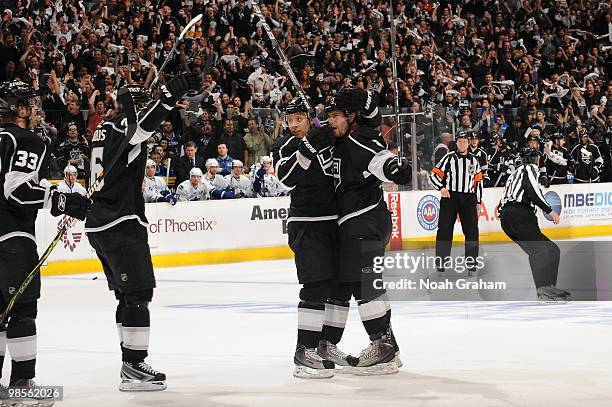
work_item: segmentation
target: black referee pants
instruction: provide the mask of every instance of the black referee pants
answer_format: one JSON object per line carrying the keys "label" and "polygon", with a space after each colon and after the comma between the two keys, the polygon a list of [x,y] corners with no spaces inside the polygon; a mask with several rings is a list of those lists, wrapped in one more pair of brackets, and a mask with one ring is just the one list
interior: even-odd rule
{"label": "black referee pants", "polygon": [[[451,253],[454,226],[458,214],[460,219],[463,232],[465,236],[465,248],[466,266],[470,269],[474,268],[479,251],[479,240],[478,217],[476,206],[477,204],[477,199],[475,194],[455,192],[450,191],[450,198],[441,198],[440,203],[440,211],[436,241],[436,254],[438,261],[442,266]],[[438,269],[443,269],[443,267],[438,267]]]}
{"label": "black referee pants", "polygon": [[556,244],[548,239],[541,231],[539,227],[536,215],[529,206],[521,204],[506,204],[501,212],[500,217],[501,225],[504,232],[528,254],[531,269],[536,288],[547,286],[556,285],[560,255],[560,250]]}

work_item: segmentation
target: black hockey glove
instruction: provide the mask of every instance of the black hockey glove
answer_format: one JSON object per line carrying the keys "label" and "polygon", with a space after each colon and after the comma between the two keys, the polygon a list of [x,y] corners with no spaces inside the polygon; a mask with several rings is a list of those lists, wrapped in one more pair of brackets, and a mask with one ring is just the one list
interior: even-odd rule
{"label": "black hockey glove", "polygon": [[77,193],[66,193],[55,191],[53,190],[51,200],[51,213],[54,217],[65,215],[81,220],[85,219],[88,212],[91,207],[91,200]]}
{"label": "black hockey glove", "polygon": [[316,155],[326,148],[332,146],[333,142],[333,134],[331,128],[328,126],[324,126],[320,128],[312,128],[300,144],[299,151],[305,156],[310,159],[313,159]]}
{"label": "black hockey glove", "polygon": [[395,183],[403,185],[411,182],[412,174],[412,170],[410,164],[406,160],[402,160],[400,165],[395,157],[386,161],[383,167],[383,172],[386,178]]}
{"label": "black hockey glove", "polygon": [[551,183],[551,178],[545,175],[541,175],[539,179],[539,183],[545,188],[549,188]]}
{"label": "black hockey glove", "polygon": [[160,97],[162,102],[166,104],[174,105],[175,102],[181,98],[190,90],[201,90],[202,82],[198,74],[191,73],[178,75],[169,81],[169,82],[161,87]]}

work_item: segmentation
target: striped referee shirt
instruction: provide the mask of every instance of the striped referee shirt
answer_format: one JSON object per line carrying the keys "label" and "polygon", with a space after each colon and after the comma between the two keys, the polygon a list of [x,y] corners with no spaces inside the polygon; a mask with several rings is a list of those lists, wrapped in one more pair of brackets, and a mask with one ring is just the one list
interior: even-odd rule
{"label": "striped referee shirt", "polygon": [[453,192],[468,193],[476,194],[477,202],[480,203],[482,198],[483,176],[477,157],[470,153],[464,155],[459,154],[455,151],[445,155],[433,169],[429,178],[433,186],[438,190],[445,188],[449,191]]}
{"label": "striped referee shirt", "polygon": [[528,205],[536,212],[536,206],[540,208],[546,213],[550,213],[552,209],[546,200],[539,187],[538,182],[539,170],[537,165],[533,164],[523,164],[518,167],[511,175],[506,184],[503,196],[500,205],[502,209],[506,204],[517,203]]}

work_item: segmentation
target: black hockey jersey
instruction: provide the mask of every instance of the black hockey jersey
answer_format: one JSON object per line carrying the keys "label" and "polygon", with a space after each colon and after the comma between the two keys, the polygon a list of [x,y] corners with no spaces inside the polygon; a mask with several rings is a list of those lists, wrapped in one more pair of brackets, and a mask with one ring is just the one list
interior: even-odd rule
{"label": "black hockey jersey", "polygon": [[15,125],[6,125],[0,129],[0,185],[2,189],[0,196],[0,242],[13,237],[24,237],[29,238],[36,242],[35,233],[35,225],[38,209],[42,208],[48,197],[48,189],[39,185],[39,172],[47,165],[46,148],[45,143],[32,132]]}
{"label": "black hockey jersey", "polygon": [[334,181],[332,169],[332,158],[333,148],[324,149],[317,157],[318,161],[310,160],[299,153],[298,149],[302,142],[300,139],[289,134],[285,134],[273,144],[271,151],[276,174],[281,183],[291,190],[290,195],[291,199],[288,222],[295,221],[314,221],[333,220],[338,218],[334,190]]}
{"label": "black hockey jersey", "polygon": [[509,149],[502,147],[498,148],[492,147],[488,150],[487,159],[487,174],[485,178],[485,186],[489,187],[493,187],[495,186],[500,187],[504,186],[509,176],[513,172],[515,165],[515,157]]}
{"label": "black hockey jersey", "polygon": [[551,151],[546,154],[547,158],[546,162],[547,172],[551,178],[551,180],[563,180],[567,179],[568,166],[571,160],[570,155],[568,151],[565,147],[561,147],[551,146]]}
{"label": "black hockey jersey", "polygon": [[575,164],[575,170],[574,179],[579,182],[589,183],[590,182],[599,182],[600,174],[603,164],[603,159],[597,146],[589,143],[590,144],[579,144],[574,147],[570,154]]}
{"label": "black hockey jersey", "polygon": [[338,213],[340,218],[338,222],[340,224],[347,220],[360,215],[377,207],[383,200],[382,181],[390,182],[383,173],[383,165],[390,158],[396,157],[387,150],[385,142],[377,129],[370,127],[360,127],[346,137],[337,138],[333,155],[333,167]]}
{"label": "black hockey jersey", "polygon": [[105,230],[126,220],[135,219],[145,226],[148,222],[145,215],[145,208],[142,187],[147,156],[147,141],[150,136],[160,125],[173,108],[158,101],[152,102],[149,106],[138,113],[138,123],[136,131],[126,150],[122,152],[117,151],[127,134],[127,120],[124,114],[120,114],[110,120],[102,122],[97,128],[92,138],[91,165],[92,182],[95,181],[96,174],[100,173],[106,163],[110,162],[116,154],[121,153],[119,160],[107,175],[93,195],[93,206],[86,219],[85,232],[90,233]]}

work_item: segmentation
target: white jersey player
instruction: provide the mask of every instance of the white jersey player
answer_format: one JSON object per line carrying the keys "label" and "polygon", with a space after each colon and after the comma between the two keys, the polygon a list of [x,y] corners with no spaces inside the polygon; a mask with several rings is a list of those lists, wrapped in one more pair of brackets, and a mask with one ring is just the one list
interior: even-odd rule
{"label": "white jersey player", "polygon": [[251,187],[251,183],[247,176],[243,176],[243,163],[239,160],[233,160],[232,165],[232,173],[224,177],[227,182],[229,187],[234,190],[234,198],[248,197],[252,196],[253,192]]}
{"label": "white jersey player", "polygon": [[163,178],[155,175],[157,167],[155,162],[153,160],[149,159],[146,164],[145,175],[143,182],[143,196],[146,203],[165,201],[165,198],[169,191]]}
{"label": "white jersey player", "polygon": [[252,177],[251,175],[252,189],[255,197],[271,197],[287,195],[288,191],[280,182],[279,180],[273,172],[272,163],[272,159],[268,156],[263,156],[261,159],[261,166],[255,171],[251,171]]}
{"label": "white jersey player", "polygon": [[220,172],[219,164],[217,160],[213,158],[209,158],[205,164],[207,172],[204,176],[203,182],[208,184],[212,187],[218,189],[224,189],[228,187],[228,182],[223,176],[219,174]]}
{"label": "white jersey player", "polygon": [[190,170],[190,179],[184,181],[177,187],[176,196],[178,201],[189,201],[206,200],[210,198],[210,192],[212,188],[209,184],[202,182],[202,172],[199,168],[195,167]]}
{"label": "white jersey player", "polygon": [[64,168],[64,180],[57,184],[57,190],[64,193],[77,193],[83,196],[87,195],[86,194],[86,189],[78,182],[76,182],[77,176],[77,170],[73,165],[69,165]]}

